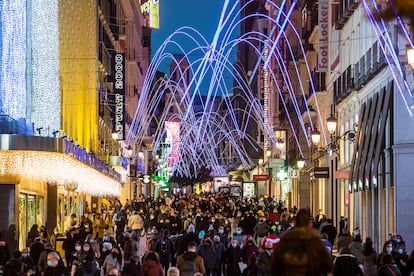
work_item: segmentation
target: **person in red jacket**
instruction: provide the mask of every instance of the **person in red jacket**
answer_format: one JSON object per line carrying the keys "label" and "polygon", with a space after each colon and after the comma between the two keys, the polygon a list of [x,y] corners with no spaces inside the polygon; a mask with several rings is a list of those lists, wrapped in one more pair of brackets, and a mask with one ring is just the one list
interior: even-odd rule
{"label": "person in red jacket", "polygon": [[157,253],[153,251],[149,251],[151,252],[148,252],[144,259],[144,261],[141,270],[141,275],[144,276],[164,276],[164,271],[160,263],[159,257]]}
{"label": "person in red jacket", "polygon": [[277,245],[280,241],[280,237],[276,234],[276,227],[274,224],[270,229],[269,227],[268,235],[263,238],[262,241],[261,246],[264,251],[266,248],[266,242],[271,242],[273,246],[274,251],[275,250]]}

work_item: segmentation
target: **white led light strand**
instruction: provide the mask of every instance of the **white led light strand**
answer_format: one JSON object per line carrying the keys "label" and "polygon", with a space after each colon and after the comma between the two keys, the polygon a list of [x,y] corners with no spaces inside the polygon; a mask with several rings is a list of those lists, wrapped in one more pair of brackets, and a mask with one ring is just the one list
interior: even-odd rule
{"label": "white led light strand", "polygon": [[116,181],[106,176],[94,169],[78,161],[67,155],[61,153],[57,153],[34,151],[26,151],[2,150],[0,153],[0,175],[17,176],[22,176],[39,181],[52,183],[63,186],[67,183],[77,183],[77,191],[82,192],[96,196],[103,196],[107,195],[118,196],[121,194],[121,185]]}
{"label": "white led light strand", "polygon": [[26,0],[5,0],[1,2],[0,10],[1,16],[1,55],[0,59],[1,64],[0,73],[0,111],[10,116],[15,119],[26,118],[26,78],[25,74],[26,70]]}
{"label": "white led light strand", "polygon": [[49,130],[49,136],[56,130],[61,130],[61,124],[60,117],[61,109],[59,71],[59,55],[58,4],[58,0],[32,0],[32,21],[30,25],[32,29],[32,35],[31,39],[32,47],[32,70],[33,74],[32,91],[32,112],[31,117],[32,121],[36,127],[42,127]]}

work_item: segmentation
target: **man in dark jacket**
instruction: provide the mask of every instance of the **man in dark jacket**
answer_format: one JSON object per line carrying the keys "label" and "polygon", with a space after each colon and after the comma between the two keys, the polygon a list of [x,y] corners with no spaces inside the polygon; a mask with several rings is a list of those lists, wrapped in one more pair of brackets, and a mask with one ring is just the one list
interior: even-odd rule
{"label": "man in dark jacket", "polygon": [[223,256],[225,249],[224,245],[221,243],[219,235],[215,235],[213,239],[213,245],[215,253],[214,261],[215,263],[214,268],[212,274],[212,276],[221,276],[224,269]]}
{"label": "man in dark jacket", "polygon": [[285,232],[281,235],[281,239],[274,251],[272,263],[272,275],[324,275],[332,271],[332,263],[331,258],[325,246],[322,242],[317,232],[311,229],[310,212],[306,209],[301,209],[297,214],[295,220],[295,227],[291,230]]}
{"label": "man in dark jacket", "polygon": [[159,254],[160,258],[160,263],[164,270],[165,271],[169,270],[168,269],[173,256],[173,254],[175,251],[173,242],[169,239],[169,231],[165,229],[163,232],[163,236],[156,241],[155,247],[155,251]]}
{"label": "man in dark jacket", "polygon": [[45,251],[44,250],[44,245],[41,241],[40,237],[36,237],[34,241],[30,246],[30,255],[33,259],[35,264],[37,264],[39,260],[41,252]]}
{"label": "man in dark jacket", "polygon": [[199,245],[198,249],[198,253],[203,259],[207,275],[210,275],[213,270],[214,269],[216,260],[215,261],[216,253],[209,235],[206,235],[204,239],[201,241],[201,245]]}
{"label": "man in dark jacket", "polygon": [[321,230],[321,234],[322,234],[326,233],[328,236],[328,240],[331,244],[333,247],[337,233],[337,229],[336,228],[332,223],[332,219],[327,219],[326,223]]}

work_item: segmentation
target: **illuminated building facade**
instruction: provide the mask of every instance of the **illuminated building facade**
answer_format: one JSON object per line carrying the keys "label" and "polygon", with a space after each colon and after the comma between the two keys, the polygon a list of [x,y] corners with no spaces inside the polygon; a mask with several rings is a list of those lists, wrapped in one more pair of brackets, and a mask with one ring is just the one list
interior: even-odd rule
{"label": "illuminated building facade", "polygon": [[[0,8],[0,19],[2,27],[0,39],[0,172],[0,210],[8,210],[0,216],[8,218],[0,223],[0,228],[4,231],[15,228],[17,240],[9,240],[11,249],[25,247],[27,234],[32,224],[46,225],[50,234],[56,226],[62,234],[67,228],[66,222],[72,213],[80,215],[85,211],[99,210],[101,196],[124,196],[120,185],[126,179],[109,165],[112,153],[119,156],[122,143],[112,139],[115,111],[113,58],[117,52],[126,57],[123,75],[125,86],[124,111],[119,116],[127,126],[134,111],[135,104],[149,60],[149,45],[143,46],[141,42],[145,35],[148,42],[150,32],[142,28],[143,22],[139,2],[130,7],[130,1],[98,0],[94,1],[20,0],[4,0]],[[128,15],[121,10],[130,10]]]}

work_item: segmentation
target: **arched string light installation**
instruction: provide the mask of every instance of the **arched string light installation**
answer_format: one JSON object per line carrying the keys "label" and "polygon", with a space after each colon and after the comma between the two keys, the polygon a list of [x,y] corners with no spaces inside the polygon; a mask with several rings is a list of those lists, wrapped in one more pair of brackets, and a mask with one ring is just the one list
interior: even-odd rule
{"label": "arched string light installation", "polygon": [[[238,1],[225,0],[215,35],[210,43],[196,29],[189,27],[181,27],[167,37],[154,55],[146,76],[138,103],[137,109],[127,136],[127,144],[142,144],[153,122],[158,126],[153,137],[153,152],[154,156],[165,136],[164,122],[169,121],[180,122],[178,154],[180,159],[174,164],[173,170],[179,175],[189,177],[197,176],[198,169],[204,166],[209,167],[215,176],[226,174],[225,168],[219,164],[223,153],[218,151],[217,146],[224,142],[228,143],[244,168],[251,168],[258,160],[251,160],[243,145],[248,144],[260,151],[255,137],[250,137],[246,131],[251,123],[255,122],[273,145],[277,140],[272,130],[265,122],[265,111],[260,101],[249,87],[261,63],[268,72],[277,93],[286,114],[301,157],[303,153],[298,136],[306,137],[307,147],[311,146],[308,136],[308,130],[302,117],[300,106],[302,100],[305,104],[310,130],[315,130],[315,122],[312,121],[310,109],[306,103],[305,83],[300,80],[312,80],[310,69],[300,35],[290,20],[290,16],[295,7],[295,0],[287,10],[284,1],[279,6],[269,0],[266,4],[272,6],[278,11],[274,17],[264,14],[257,14],[241,17],[241,11],[254,0],[248,2],[240,8]],[[241,43],[251,48],[258,58],[254,72],[244,73],[239,65],[231,61],[232,55]],[[268,34],[255,31],[248,32],[234,39],[232,35],[240,24],[251,17],[270,21],[274,26]],[[278,66],[289,95],[289,102],[293,107],[294,112],[289,111],[280,84],[271,67],[271,60]],[[314,84],[310,82],[310,93],[315,94],[315,107],[323,141],[327,141]],[[382,50],[387,51],[391,48],[389,39],[381,35],[384,25],[372,20],[373,26],[382,44]],[[157,71],[163,63],[172,63],[176,65],[170,75],[160,78],[153,84]],[[282,54],[277,46],[282,37],[286,42],[291,62],[289,70],[283,61]],[[303,76],[295,57],[292,44],[298,46],[305,63],[307,77]],[[402,83],[398,87],[402,98],[410,97],[407,81]],[[398,66],[393,66],[393,76],[397,79],[402,75]],[[292,78],[299,81],[300,92],[295,92]],[[389,65],[398,63],[394,55],[388,55]],[[295,116],[299,123],[299,129],[295,129],[291,116]],[[232,76],[233,88],[228,88],[227,76]],[[193,46],[189,51],[182,44],[184,40]],[[235,100],[243,100],[244,105],[234,105]],[[195,102],[201,102],[201,111],[195,108]],[[162,115],[157,117],[162,102]],[[267,58],[264,57],[264,48],[269,49],[266,53]],[[188,62],[188,66],[182,67],[183,62]],[[366,9],[368,15],[372,10]]]}

